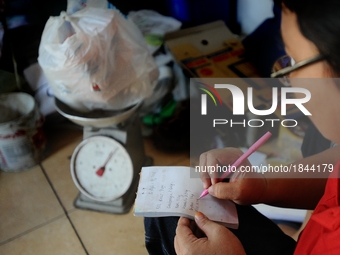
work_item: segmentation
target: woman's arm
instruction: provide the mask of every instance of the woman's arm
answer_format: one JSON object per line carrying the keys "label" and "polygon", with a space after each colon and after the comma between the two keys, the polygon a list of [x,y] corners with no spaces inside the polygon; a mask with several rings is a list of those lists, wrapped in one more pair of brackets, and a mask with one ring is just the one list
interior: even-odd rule
{"label": "woman's arm", "polygon": [[[269,204],[277,206],[308,209],[314,209],[324,192],[325,185],[327,181],[327,178],[330,173],[328,168],[331,163],[333,168],[340,158],[340,145],[309,157],[304,158],[293,163],[291,169],[298,169],[298,167],[303,166],[307,169],[312,169],[314,166],[315,172],[309,171],[310,172],[305,171],[301,172],[297,171],[289,174],[285,173],[280,176],[276,173],[275,174],[269,173],[265,175],[267,183],[267,190],[263,198],[263,202]],[[317,173],[318,168],[320,169],[321,173]],[[327,171],[323,172],[323,171],[325,166]]]}
{"label": "woman's arm", "polygon": [[[302,173],[298,171],[289,173],[246,173],[244,177],[233,179],[232,177],[230,182],[219,182],[214,173],[211,175],[208,173],[201,173],[204,188],[209,188],[209,194],[218,198],[232,200],[236,203],[245,205],[263,203],[282,207],[295,208],[314,209],[319,200],[323,194],[329,171],[323,172],[323,167],[321,173],[311,172],[307,173],[306,170]],[[200,166],[228,165],[234,162],[243,153],[239,149],[233,148],[220,149],[212,150],[202,154],[200,158]],[[340,158],[340,145],[312,156],[293,162],[291,170],[295,166],[297,170],[300,165],[311,169],[313,165],[316,169],[323,164],[331,165],[333,167]],[[245,166],[251,166],[247,160],[242,164]]]}

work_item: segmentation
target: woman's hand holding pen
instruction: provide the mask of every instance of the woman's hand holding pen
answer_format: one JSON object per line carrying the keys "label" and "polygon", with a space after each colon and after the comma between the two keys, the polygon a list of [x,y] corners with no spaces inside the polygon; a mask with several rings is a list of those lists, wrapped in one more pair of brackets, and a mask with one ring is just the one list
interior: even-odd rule
{"label": "woman's hand holding pen", "polygon": [[[236,236],[229,230],[225,227],[221,225],[211,221],[201,213],[196,213],[195,222],[181,216],[176,230],[175,245],[176,253],[179,255],[224,254],[237,254],[241,255],[245,254],[244,248]],[[266,179],[262,176],[253,176],[253,174],[248,174],[240,178],[233,179],[231,175],[231,182],[221,182],[216,171],[211,173],[200,171],[204,189],[209,188],[209,194],[218,198],[232,200],[236,203],[241,204],[251,204],[261,202],[263,196],[267,188],[267,184]],[[203,167],[214,166],[228,166],[233,164],[244,153],[236,148],[224,148],[222,149],[216,149],[203,153],[200,157],[200,169],[209,169]],[[244,160],[241,166],[250,166],[249,160]]]}
{"label": "woman's hand holding pen", "polygon": [[229,254],[244,255],[245,253],[243,246],[236,236],[229,230],[225,227],[221,225],[209,220],[206,216],[201,213],[196,213],[194,222],[186,218],[182,217],[179,219],[174,242],[177,255],[204,255],[208,254],[223,255]]}
{"label": "woman's hand holding pen", "polygon": [[[231,200],[238,204],[245,205],[259,203],[263,202],[263,197],[267,188],[267,183],[265,178],[262,174],[256,173],[247,173],[241,178],[233,179],[231,174],[231,182],[219,182],[217,172],[211,173],[201,171],[201,177],[204,188],[209,188],[209,194],[218,198]],[[201,154],[199,165],[202,170],[206,166],[226,166],[230,165],[238,159],[243,153],[242,151],[236,148],[225,148],[221,149],[215,149]],[[242,164],[242,166],[250,166],[249,160],[245,160]]]}

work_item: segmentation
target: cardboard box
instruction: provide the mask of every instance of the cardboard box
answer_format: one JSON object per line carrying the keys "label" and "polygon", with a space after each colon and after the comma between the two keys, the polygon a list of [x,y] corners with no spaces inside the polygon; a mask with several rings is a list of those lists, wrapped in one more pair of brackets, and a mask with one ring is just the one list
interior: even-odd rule
{"label": "cardboard box", "polygon": [[165,35],[165,44],[179,64],[181,65],[183,69],[187,70],[192,77],[211,78],[221,78],[258,77],[255,69],[252,64],[246,61],[244,56],[245,50],[241,42],[227,27],[223,21],[218,21],[169,33]]}

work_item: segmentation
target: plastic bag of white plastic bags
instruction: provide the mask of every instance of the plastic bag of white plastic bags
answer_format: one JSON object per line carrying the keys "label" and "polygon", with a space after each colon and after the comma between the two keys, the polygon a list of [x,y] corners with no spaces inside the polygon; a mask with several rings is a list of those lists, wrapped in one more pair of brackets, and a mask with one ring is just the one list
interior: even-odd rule
{"label": "plastic bag of white plastic bags", "polygon": [[69,16],[63,11],[59,17],[50,17],[45,26],[40,43],[38,61],[45,75],[54,94],[58,99],[77,111],[85,112],[96,109],[119,110],[138,103],[147,97],[151,95],[158,78],[158,69],[153,58],[149,52],[140,30],[130,21],[126,19],[116,10],[87,7]]}

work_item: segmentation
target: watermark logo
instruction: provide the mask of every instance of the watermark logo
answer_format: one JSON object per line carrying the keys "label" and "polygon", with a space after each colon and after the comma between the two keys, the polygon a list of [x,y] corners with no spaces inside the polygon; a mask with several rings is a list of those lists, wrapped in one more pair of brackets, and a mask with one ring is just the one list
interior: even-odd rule
{"label": "watermark logo", "polygon": [[220,96],[214,87],[208,85],[200,82],[197,83],[200,84],[200,85],[199,89],[205,92],[207,94],[202,94],[201,97],[201,114],[203,115],[207,115],[207,96],[208,94],[213,101],[216,107],[218,105],[217,102],[218,100],[219,104],[219,105],[223,105],[222,100]]}
{"label": "watermark logo", "polygon": [[[268,109],[257,109],[254,105],[254,92],[252,87],[248,87],[245,94],[240,88],[235,85],[229,84],[215,84],[213,87],[203,83],[198,83],[201,85],[200,90],[206,93],[201,95],[201,115],[207,115],[208,108],[207,99],[208,94],[217,107],[217,100],[222,106],[222,101],[217,89],[227,89],[231,93],[232,101],[232,111],[233,115],[246,115],[245,108],[247,103],[247,108],[250,113],[257,116],[268,116],[276,112],[280,104],[281,116],[287,116],[287,105],[293,105],[298,109],[306,116],[311,116],[311,114],[304,105],[306,103],[311,99],[311,95],[310,91],[304,88],[292,87],[283,87],[279,90],[276,86],[271,88],[272,97]],[[281,125],[287,127],[294,127],[298,124],[296,120],[292,119],[266,119],[262,117],[259,119],[250,119],[239,122],[233,122],[233,120],[221,119],[213,119],[213,127],[230,123],[231,125],[242,124],[242,126],[257,127],[262,127],[266,121],[270,122],[273,128],[275,122],[281,122]],[[291,97],[292,94],[299,95],[298,97]],[[294,123],[290,125],[287,123]]]}
{"label": "watermark logo", "polygon": [[[299,108],[304,115],[309,116],[312,114],[302,105],[311,99],[311,93],[307,89],[301,88],[285,87],[281,89],[281,115],[285,117],[287,110],[287,105],[292,104]],[[209,86],[211,91],[220,98],[218,92],[214,89],[227,89],[231,92],[233,101],[233,115],[245,115],[245,108],[244,110],[245,103],[245,98],[244,94],[242,90],[236,86],[231,84],[215,84],[214,88]],[[259,110],[254,107],[253,98],[253,88],[249,87],[247,90],[247,105],[250,112],[256,115],[263,116],[269,115],[275,112],[277,108],[278,104],[278,88],[272,88],[272,104],[270,109],[263,110]],[[207,114],[207,108],[206,95],[201,95],[201,112],[202,116]],[[306,96],[302,98],[289,98],[287,95],[290,93],[300,93]],[[202,89],[210,95],[213,99],[216,105],[216,101],[211,93],[205,89]]]}

